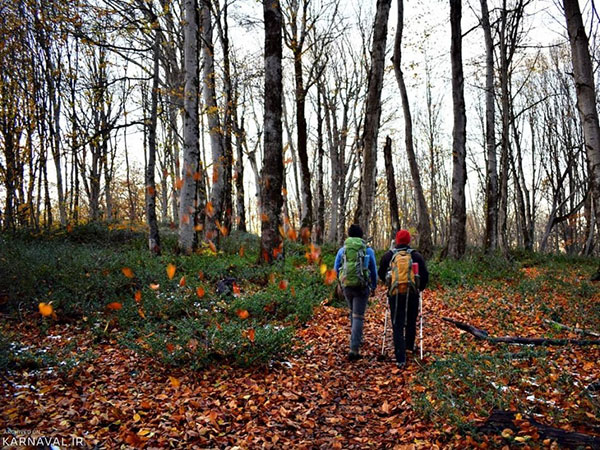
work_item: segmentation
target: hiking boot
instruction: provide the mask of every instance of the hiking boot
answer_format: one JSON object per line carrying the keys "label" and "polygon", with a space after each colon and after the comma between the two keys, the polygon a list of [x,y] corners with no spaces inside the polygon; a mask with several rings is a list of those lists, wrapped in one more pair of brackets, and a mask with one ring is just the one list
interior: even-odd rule
{"label": "hiking boot", "polygon": [[397,362],[396,365],[397,368],[400,369],[404,369],[406,365],[406,362]]}
{"label": "hiking boot", "polygon": [[348,354],[348,360],[351,361],[355,361],[361,358],[361,356],[358,352],[351,350]]}

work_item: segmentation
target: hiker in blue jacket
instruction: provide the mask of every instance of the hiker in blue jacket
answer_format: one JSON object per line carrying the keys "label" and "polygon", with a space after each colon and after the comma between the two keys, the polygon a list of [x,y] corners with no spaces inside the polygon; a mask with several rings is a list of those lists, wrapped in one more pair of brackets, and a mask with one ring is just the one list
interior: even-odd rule
{"label": "hiker in blue jacket", "polygon": [[350,310],[351,335],[350,340],[350,350],[347,358],[352,361],[360,359],[359,348],[362,342],[364,317],[368,301],[369,294],[374,295],[377,283],[377,271],[375,254],[372,248],[368,247],[363,239],[363,231],[359,225],[354,224],[349,227],[347,239],[337,253],[334,265],[337,274]]}

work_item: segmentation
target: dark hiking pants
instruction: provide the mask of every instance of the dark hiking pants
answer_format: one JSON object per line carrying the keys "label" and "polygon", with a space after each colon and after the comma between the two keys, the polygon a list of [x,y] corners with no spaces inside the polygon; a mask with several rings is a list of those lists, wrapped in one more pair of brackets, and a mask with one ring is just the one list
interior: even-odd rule
{"label": "dark hiking pants", "polygon": [[369,296],[369,287],[345,287],[344,292],[350,311],[351,336],[350,341],[350,350],[357,353],[362,342],[363,332],[364,318]]}
{"label": "dark hiking pants", "polygon": [[408,295],[408,307],[407,304],[407,294],[401,294],[397,296],[388,297],[390,308],[395,350],[395,358],[398,363],[404,363],[406,360],[406,349],[414,350],[415,339],[416,335],[416,324],[419,306],[419,296],[415,292]]}

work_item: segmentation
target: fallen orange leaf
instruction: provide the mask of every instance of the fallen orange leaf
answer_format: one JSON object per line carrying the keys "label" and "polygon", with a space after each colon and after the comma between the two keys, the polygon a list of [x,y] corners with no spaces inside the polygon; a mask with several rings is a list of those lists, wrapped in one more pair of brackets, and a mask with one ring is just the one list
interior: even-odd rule
{"label": "fallen orange leaf", "polygon": [[176,267],[175,265],[170,263],[171,264],[168,264],[166,269],[167,275],[169,279],[173,279],[174,275],[175,275]]}
{"label": "fallen orange leaf", "polygon": [[122,309],[122,304],[118,302],[112,302],[107,305],[107,307],[108,309],[117,311]]}
{"label": "fallen orange leaf", "polygon": [[289,282],[286,280],[281,280],[279,284],[279,289],[284,290],[288,288]]}
{"label": "fallen orange leaf", "polygon": [[178,388],[180,385],[181,384],[179,380],[176,378],[172,376],[167,377],[169,378],[170,383],[174,388]]}
{"label": "fallen orange leaf", "polygon": [[134,297],[134,298],[137,303],[140,303],[142,299],[142,294],[139,290],[135,292]]}
{"label": "fallen orange leaf", "polygon": [[203,298],[205,294],[205,290],[202,286],[198,286],[196,289],[196,294],[199,298]]}
{"label": "fallen orange leaf", "polygon": [[246,319],[249,317],[249,313],[248,311],[244,309],[245,310],[237,310],[236,313],[241,319]]}
{"label": "fallen orange leaf", "polygon": [[133,278],[134,276],[133,270],[128,267],[124,267],[123,269],[122,267],[122,273],[123,273],[125,277],[129,278]]}
{"label": "fallen orange leaf", "polygon": [[42,302],[38,304],[39,310],[39,312],[45,317],[51,316],[53,313],[53,307],[51,304]]}
{"label": "fallen orange leaf", "polygon": [[150,283],[149,287],[153,290],[157,290],[161,287],[160,286],[159,284],[151,283]]}
{"label": "fallen orange leaf", "polygon": [[184,287],[186,284],[186,280],[185,276],[186,275],[182,276],[179,282],[179,286],[182,287]]}
{"label": "fallen orange leaf", "polygon": [[233,283],[232,288],[234,295],[238,295],[240,294],[240,290],[239,286],[235,283]]}

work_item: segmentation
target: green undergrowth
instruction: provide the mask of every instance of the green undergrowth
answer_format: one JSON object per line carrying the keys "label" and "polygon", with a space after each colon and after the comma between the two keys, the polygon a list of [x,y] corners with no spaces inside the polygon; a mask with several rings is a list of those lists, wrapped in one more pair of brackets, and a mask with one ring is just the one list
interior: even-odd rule
{"label": "green undergrowth", "polygon": [[[473,348],[436,357],[420,371],[412,382],[413,404],[420,414],[435,422],[449,424],[464,432],[477,435],[477,425],[489,416],[492,410],[508,410],[539,418],[546,423],[557,424],[568,422],[575,426],[588,423],[590,417],[600,417],[600,399],[596,391],[587,389],[588,382],[576,368],[559,364],[561,351],[556,349],[500,346],[488,353]],[[577,358],[572,358],[573,363],[577,363]]]}
{"label": "green undergrowth", "polygon": [[[258,264],[259,241],[256,236],[237,232],[220,240],[218,254],[213,254],[205,245],[193,256],[178,255],[175,250],[176,236],[171,230],[162,230],[162,255],[154,258],[147,252],[144,233],[129,229],[93,224],[36,236],[30,234],[0,235],[0,312],[16,318],[25,312],[34,313],[43,331],[49,327],[71,322],[86,324],[95,335],[97,342],[117,336],[122,343],[158,359],[166,364],[199,368],[220,361],[241,365],[267,364],[275,359],[283,359],[295,349],[294,329],[311,318],[314,307],[330,296],[333,289],[325,284],[316,264],[306,265],[306,246],[298,242],[286,242],[284,248],[285,260],[269,265]],[[57,316],[56,320],[36,314],[40,302],[51,303]],[[173,278],[169,279],[166,268],[170,263],[176,267]],[[334,260],[324,252],[324,262],[331,266]],[[130,279],[123,272],[124,267],[132,270],[134,276]]]}
{"label": "green undergrowth", "polygon": [[[597,378],[598,346],[560,346],[547,348],[509,345],[489,345],[467,333],[456,336],[452,325],[444,323],[440,331],[443,350],[433,355],[431,360],[418,372],[412,383],[413,403],[419,413],[436,423],[450,425],[477,438],[477,427],[495,410],[510,410],[555,426],[569,425],[575,428],[596,424],[600,415],[600,397],[595,389],[588,389]],[[448,314],[459,317],[470,324],[484,329],[492,336],[516,336],[550,338],[587,338],[577,333],[571,333],[557,324],[596,332],[600,331],[600,284],[589,281],[598,264],[596,259],[558,255],[542,255],[526,252],[513,252],[508,259],[469,254],[461,261],[431,262],[430,267],[434,287],[440,287],[437,297]],[[497,446],[523,446],[536,440],[525,433],[495,437]]]}

